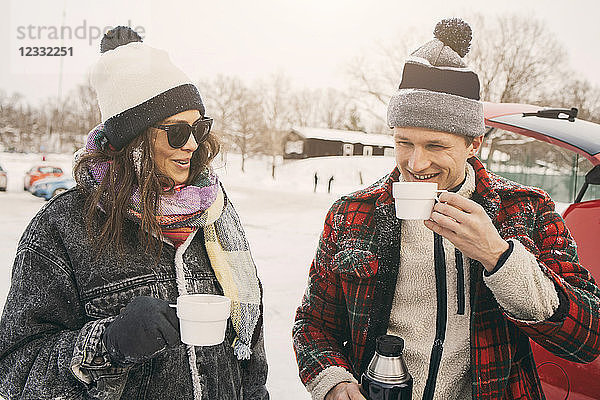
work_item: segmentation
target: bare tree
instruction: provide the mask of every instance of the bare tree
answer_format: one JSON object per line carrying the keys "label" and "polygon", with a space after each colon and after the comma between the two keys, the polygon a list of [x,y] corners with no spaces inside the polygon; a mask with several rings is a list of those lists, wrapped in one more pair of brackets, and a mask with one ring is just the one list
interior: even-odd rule
{"label": "bare tree", "polygon": [[239,78],[220,75],[218,75],[214,80],[201,82],[199,85],[205,103],[206,113],[214,119],[213,127],[213,131],[219,138],[223,147],[225,152],[236,147],[235,138],[232,131],[232,125],[236,115],[236,103],[241,96],[240,92],[244,89],[244,85]]}
{"label": "bare tree", "polygon": [[14,151],[33,151],[40,146],[40,134],[43,122],[39,120],[38,114],[36,109],[26,102],[26,100],[20,93],[14,93],[9,95],[3,91],[0,95],[0,141],[5,148]]}
{"label": "bare tree", "polygon": [[350,81],[348,96],[352,99],[359,113],[369,121],[370,130],[377,132],[382,131],[387,127],[386,111],[389,100],[399,85],[405,59],[419,44],[426,40],[424,35],[418,36],[415,32],[406,30],[401,32],[392,44],[375,44],[373,54],[359,56],[350,62],[346,70]]}
{"label": "bare tree", "polygon": [[36,152],[72,152],[83,145],[87,132],[101,121],[100,112],[98,107],[95,93],[89,85],[79,85],[68,93],[62,101],[54,97],[43,99],[38,105],[32,105],[18,93],[8,97],[5,93],[0,93],[0,140],[5,147],[13,151]]}
{"label": "bare tree", "polygon": [[476,14],[470,21],[473,27],[474,37],[471,50],[466,56],[467,62],[478,74],[481,86],[481,98],[486,101],[503,102],[536,102],[548,92],[563,84],[567,68],[565,51],[543,22],[529,16],[511,15],[503,15],[495,17],[484,17]]}
{"label": "bare tree", "polygon": [[355,104],[347,111],[349,112],[347,121],[344,125],[345,129],[353,131],[359,131],[366,132],[366,129],[362,123],[361,119],[360,114]]}
{"label": "bare tree", "polygon": [[265,153],[271,156],[271,170],[272,178],[275,179],[275,173],[277,157],[283,153],[283,144],[284,138],[291,127],[292,116],[290,99],[291,89],[291,84],[289,78],[282,74],[274,74],[268,79],[258,83],[256,90],[261,96],[262,112],[265,130],[263,138],[265,141]]}
{"label": "bare tree", "polygon": [[208,113],[215,119],[213,129],[229,149],[234,149],[240,152],[242,157],[242,171],[244,171],[246,159],[253,154],[263,154],[271,157],[271,174],[274,179],[278,157],[283,153],[283,141],[293,125],[360,130],[364,130],[356,105],[348,95],[336,89],[311,89],[293,90],[289,78],[282,74],[276,74],[248,86],[236,77],[219,76],[212,80],[200,83]]}
{"label": "bare tree", "polygon": [[[547,105],[547,99],[553,99],[555,104],[575,103],[586,106],[582,116],[593,110],[598,98],[593,95],[593,90],[583,83],[575,83],[569,78],[575,74],[569,74],[565,51],[556,38],[541,21],[534,18],[517,15],[502,15],[494,17],[484,17],[480,15],[475,15],[467,19],[473,29],[474,37],[471,50],[466,57],[466,62],[479,75],[482,100],[498,102],[522,102]],[[361,59],[350,66],[349,73],[358,88],[354,92],[362,95],[370,103],[385,106],[370,115],[380,115],[376,121],[383,121],[386,107],[390,97],[401,78],[401,70],[409,48],[406,40],[400,40],[400,45],[391,49],[395,51],[380,52],[376,61]],[[486,137],[487,159],[493,159],[496,151],[503,147],[502,143],[507,143],[514,139],[502,131],[496,131]]]}
{"label": "bare tree", "polygon": [[320,102],[321,90],[317,89],[311,89],[305,88],[291,93],[289,98],[290,112],[290,122],[292,125],[305,126],[319,126],[319,113],[321,106]]}
{"label": "bare tree", "polygon": [[362,130],[366,129],[361,124],[361,120],[356,103],[353,98],[346,93],[337,89],[331,88],[325,89],[304,89],[290,93],[289,101],[290,111],[290,124],[294,125],[303,126],[320,127],[334,129],[341,129]]}
{"label": "bare tree", "polygon": [[[541,21],[534,18],[515,15],[503,15],[495,17],[484,17],[480,15],[475,15],[467,19],[475,32],[471,51],[466,57],[467,64],[478,73],[481,83],[481,100],[504,102],[537,102],[565,84],[567,67],[565,60],[565,52],[554,36]],[[351,88],[362,115],[366,115],[380,130],[385,124],[385,111],[390,98],[400,82],[403,65],[408,54],[431,36],[417,38],[413,32],[400,33],[393,45],[378,45],[376,54],[356,58],[348,67],[348,75],[353,83]]]}
{"label": "bare tree", "polygon": [[80,84],[71,91],[60,107],[60,113],[62,117],[62,123],[60,127],[61,140],[64,145],[63,151],[69,146],[72,152],[83,146],[88,132],[101,122],[101,115],[97,100],[96,93],[90,84]]}
{"label": "bare tree", "polygon": [[244,87],[238,93],[233,109],[235,116],[232,122],[232,129],[231,133],[235,138],[236,148],[240,151],[242,158],[241,170],[245,173],[245,162],[248,156],[256,153],[261,150],[260,135],[265,129],[261,111],[261,103],[255,94],[248,87]]}
{"label": "bare tree", "polygon": [[593,122],[600,123],[600,87],[594,86],[587,80],[576,79],[576,80],[567,81],[561,89],[550,93],[544,98],[543,103],[557,107],[569,108],[574,107],[578,108],[578,118],[584,119]]}
{"label": "bare tree", "polygon": [[214,118],[213,131],[220,139],[226,150],[238,150],[242,156],[241,170],[245,172],[245,162],[248,157],[261,151],[260,139],[264,126],[260,97],[247,85],[238,78],[219,75],[212,81],[203,82],[200,84],[202,91],[206,94],[204,98],[208,115]]}
{"label": "bare tree", "polygon": [[76,130],[81,132],[85,132],[101,122],[101,115],[97,100],[96,94],[93,88],[90,84],[81,84],[75,89],[74,93],[78,103],[79,121],[80,128]]}
{"label": "bare tree", "polygon": [[351,103],[351,99],[346,95],[338,90],[329,88],[323,92],[320,101],[320,119],[325,127],[332,129],[344,129],[346,124],[349,122]]}

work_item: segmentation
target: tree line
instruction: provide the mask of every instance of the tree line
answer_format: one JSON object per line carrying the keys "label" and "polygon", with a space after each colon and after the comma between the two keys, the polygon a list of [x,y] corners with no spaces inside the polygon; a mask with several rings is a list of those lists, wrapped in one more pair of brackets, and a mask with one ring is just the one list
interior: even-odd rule
{"label": "tree line", "polygon": [[[221,139],[225,151],[241,152],[243,159],[258,154],[272,157],[274,169],[276,157],[282,153],[284,138],[292,126],[306,126],[364,131],[389,134],[385,119],[388,101],[398,86],[406,56],[432,35],[418,37],[407,30],[398,35],[393,42],[374,46],[376,50],[366,56],[359,56],[348,63],[346,74],[349,82],[346,90],[327,88],[322,89],[294,88],[289,77],[282,74],[275,74],[253,82],[246,82],[237,77],[221,75],[197,83],[209,113],[215,120],[213,129]],[[488,17],[474,15],[466,19],[472,26],[474,34],[471,51],[466,57],[467,64],[480,76],[482,101],[515,102],[558,107],[578,107],[580,118],[600,123],[600,89],[577,75],[567,61],[567,50],[542,21],[515,15]],[[82,146],[87,132],[101,120],[94,92],[88,85],[80,85],[59,102],[53,98],[34,107],[22,95],[0,92],[0,146],[6,151],[31,152],[71,152]],[[492,153],[510,145],[515,137],[502,131],[486,137],[488,149]]]}
{"label": "tree line", "polygon": [[[471,49],[465,58],[466,63],[478,74],[481,86],[481,100],[506,103],[525,103],[554,108],[578,108],[578,118],[600,123],[600,88],[577,74],[567,60],[568,51],[542,21],[529,17],[514,15],[503,15],[492,17],[476,15],[466,18],[475,33]],[[356,93],[360,110],[377,110],[369,114],[377,131],[383,131],[386,126],[384,109],[399,84],[404,58],[427,39],[406,32],[403,40],[393,44],[379,45],[375,56],[358,57],[349,65],[348,73],[352,78],[353,85],[351,93]],[[496,155],[511,154],[511,162],[523,166],[540,165],[544,163],[564,172],[571,170],[574,163],[587,163],[586,159],[573,160],[571,152],[542,144],[538,141],[503,131],[489,131],[484,140],[485,157],[484,162],[494,160]],[[519,151],[515,152],[516,143]]]}

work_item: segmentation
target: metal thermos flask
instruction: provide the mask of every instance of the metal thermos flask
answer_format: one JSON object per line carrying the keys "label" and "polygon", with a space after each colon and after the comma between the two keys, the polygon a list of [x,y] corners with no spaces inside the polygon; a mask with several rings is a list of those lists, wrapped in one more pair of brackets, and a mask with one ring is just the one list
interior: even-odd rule
{"label": "metal thermos flask", "polygon": [[413,379],[408,371],[402,355],[404,347],[404,343],[403,339],[397,336],[389,335],[384,335],[377,338],[376,343],[376,351],[366,370],[362,375],[361,380],[361,390],[364,396],[369,400],[412,400]]}

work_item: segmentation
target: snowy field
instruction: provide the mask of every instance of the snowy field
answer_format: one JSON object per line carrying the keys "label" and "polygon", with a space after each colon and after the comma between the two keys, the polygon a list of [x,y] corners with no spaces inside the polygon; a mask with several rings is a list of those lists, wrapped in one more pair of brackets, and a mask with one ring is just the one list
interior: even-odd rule
{"label": "snowy field", "polygon": [[[332,157],[284,162],[276,168],[276,180],[272,180],[269,160],[246,159],[245,173],[241,173],[239,156],[229,153],[225,159],[219,158],[213,163],[229,195],[237,209],[246,231],[264,288],[266,350],[269,362],[268,388],[273,399],[297,400],[310,398],[299,379],[291,342],[291,331],[295,310],[298,305],[306,284],[308,268],[313,257],[326,212],[335,199],[342,194],[367,186],[394,168],[394,159],[390,157]],[[46,202],[23,191],[23,174],[34,164],[42,160],[40,155],[0,153],[0,163],[8,173],[8,191],[0,194],[0,298],[2,309],[9,289],[11,270],[18,240],[30,220]],[[47,160],[70,171],[72,158],[68,155],[48,155]],[[317,192],[313,194],[314,172],[319,176]],[[327,194],[327,181],[334,176],[331,194]]]}

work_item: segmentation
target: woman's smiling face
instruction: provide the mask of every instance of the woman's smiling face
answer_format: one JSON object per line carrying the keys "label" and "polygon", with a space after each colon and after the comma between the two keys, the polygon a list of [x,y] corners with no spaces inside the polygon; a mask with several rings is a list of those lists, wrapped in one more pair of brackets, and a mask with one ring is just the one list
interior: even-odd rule
{"label": "woman's smiling face", "polygon": [[[185,145],[180,148],[174,148],[169,145],[166,131],[154,128],[155,134],[153,141],[154,162],[161,173],[173,179],[176,185],[185,183],[189,176],[192,155],[199,145],[196,141],[193,134],[190,135]],[[175,123],[188,123],[190,126],[202,116],[198,110],[187,110],[167,118],[159,123],[161,125],[167,125]]]}

